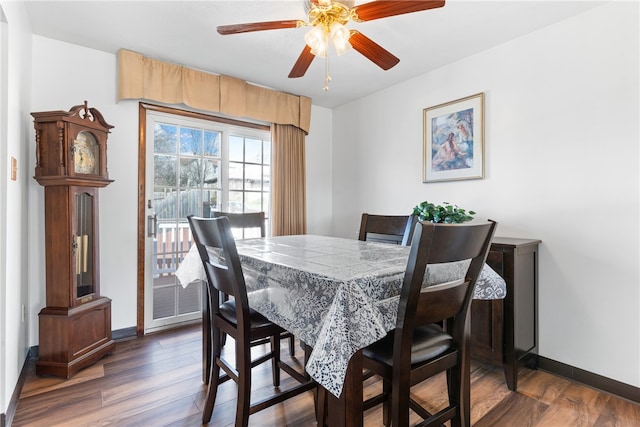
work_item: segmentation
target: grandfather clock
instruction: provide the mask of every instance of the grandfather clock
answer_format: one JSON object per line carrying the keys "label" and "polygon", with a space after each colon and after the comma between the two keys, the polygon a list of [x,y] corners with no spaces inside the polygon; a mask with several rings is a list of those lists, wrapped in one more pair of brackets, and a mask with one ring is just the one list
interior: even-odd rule
{"label": "grandfather clock", "polygon": [[45,204],[46,306],[39,312],[39,360],[36,365],[37,375],[51,375],[68,378],[81,369],[94,363],[116,347],[111,335],[111,299],[100,295],[99,274],[98,189],[111,184],[107,170],[107,137],[111,128],[97,109],[88,107],[86,100],[83,105],[74,106],[68,111],[33,112],[36,141],[36,156],[35,179],[44,189]]}

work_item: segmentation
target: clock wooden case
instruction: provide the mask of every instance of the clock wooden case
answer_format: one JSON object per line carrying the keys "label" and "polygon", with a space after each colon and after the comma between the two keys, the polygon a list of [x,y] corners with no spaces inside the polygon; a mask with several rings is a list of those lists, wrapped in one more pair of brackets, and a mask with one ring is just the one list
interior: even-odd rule
{"label": "clock wooden case", "polygon": [[88,107],[86,100],[83,105],[74,106],[68,111],[33,112],[36,141],[36,156],[35,179],[44,189],[45,206],[46,306],[39,312],[39,359],[36,365],[37,374],[69,378],[79,370],[94,363],[116,347],[111,332],[111,300],[100,294],[98,212],[98,190],[110,184],[107,168],[107,137],[113,126],[108,124],[97,109]]}

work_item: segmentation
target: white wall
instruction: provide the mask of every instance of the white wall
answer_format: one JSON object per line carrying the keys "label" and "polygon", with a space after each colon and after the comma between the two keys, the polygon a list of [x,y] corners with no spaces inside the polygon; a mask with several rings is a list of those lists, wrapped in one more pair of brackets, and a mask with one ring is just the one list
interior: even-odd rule
{"label": "white wall", "polygon": [[[28,234],[27,217],[27,198],[30,163],[28,159],[27,141],[30,140],[29,123],[25,118],[28,114],[30,90],[31,44],[30,31],[23,4],[2,1],[2,9],[7,22],[2,24],[1,42],[2,50],[0,74],[1,95],[0,112],[2,130],[0,134],[0,160],[2,164],[0,170],[0,264],[0,413],[6,413],[14,388],[27,354],[27,326],[31,319],[21,320],[22,305],[27,303],[27,264],[28,252],[25,238]],[[11,157],[16,159],[18,168],[16,181],[10,179]]]}
{"label": "white wall", "polygon": [[312,106],[310,130],[306,140],[307,208],[307,234],[331,235],[332,231],[332,164],[331,160],[332,154],[331,133],[332,110],[322,107]]}
{"label": "white wall", "polygon": [[[334,234],[355,238],[361,212],[408,214],[419,201],[447,201],[478,212],[477,218],[490,218],[499,221],[497,235],[541,239],[539,278],[539,355],[635,386],[640,386],[639,172],[639,37],[638,2],[618,2],[606,5],[339,108],[333,110],[333,186],[344,190],[333,193]],[[480,92],[485,92],[485,179],[422,184],[423,109]]]}

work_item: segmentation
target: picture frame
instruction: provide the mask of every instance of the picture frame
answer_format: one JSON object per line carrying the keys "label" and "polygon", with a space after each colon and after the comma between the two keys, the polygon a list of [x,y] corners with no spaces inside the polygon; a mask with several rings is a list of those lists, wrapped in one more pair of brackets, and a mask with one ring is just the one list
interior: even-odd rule
{"label": "picture frame", "polygon": [[483,179],[484,172],[484,93],[479,93],[470,96],[423,109],[423,183],[446,181],[476,179]]}

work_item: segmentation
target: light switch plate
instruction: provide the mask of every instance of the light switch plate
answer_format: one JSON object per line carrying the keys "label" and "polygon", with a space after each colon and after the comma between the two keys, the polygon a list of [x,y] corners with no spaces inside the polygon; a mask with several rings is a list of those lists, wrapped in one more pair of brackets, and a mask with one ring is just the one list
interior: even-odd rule
{"label": "light switch plate", "polygon": [[13,157],[11,157],[11,180],[16,181],[17,179],[17,160]]}

